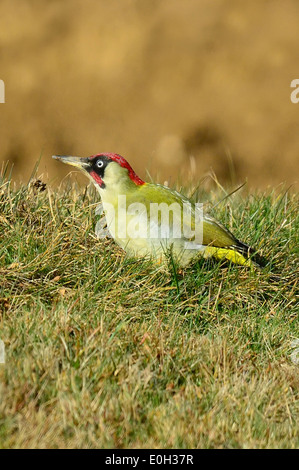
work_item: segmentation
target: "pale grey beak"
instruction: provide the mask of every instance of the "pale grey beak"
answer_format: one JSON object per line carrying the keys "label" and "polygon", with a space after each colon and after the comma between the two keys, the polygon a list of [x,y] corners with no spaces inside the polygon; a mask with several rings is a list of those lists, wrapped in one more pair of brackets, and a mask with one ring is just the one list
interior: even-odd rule
{"label": "pale grey beak", "polygon": [[77,167],[81,169],[86,169],[90,166],[90,162],[88,158],[79,157],[73,156],[67,156],[53,155],[52,158],[62,161],[64,163]]}

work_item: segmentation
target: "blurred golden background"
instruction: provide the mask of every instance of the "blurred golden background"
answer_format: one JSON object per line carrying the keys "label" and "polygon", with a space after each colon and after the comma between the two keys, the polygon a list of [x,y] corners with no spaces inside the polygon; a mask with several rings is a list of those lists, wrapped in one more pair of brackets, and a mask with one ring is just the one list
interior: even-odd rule
{"label": "blurred golden background", "polygon": [[204,0],[50,0],[0,0],[0,55],[1,59],[0,78],[5,82],[5,103],[0,105],[0,137],[1,141],[0,164],[8,160],[14,164],[13,179],[27,181],[37,160],[41,157],[39,171],[47,181],[58,182],[70,170],[51,159],[51,154],[66,154],[86,156],[102,152],[115,152],[125,156],[142,178],[147,178],[146,169],[158,181],[203,177],[212,168],[222,184],[241,182],[247,178],[249,187],[277,186],[280,182],[294,183],[298,180],[299,158],[299,105],[291,102],[291,81],[299,76],[299,2],[295,0],[274,1]]}

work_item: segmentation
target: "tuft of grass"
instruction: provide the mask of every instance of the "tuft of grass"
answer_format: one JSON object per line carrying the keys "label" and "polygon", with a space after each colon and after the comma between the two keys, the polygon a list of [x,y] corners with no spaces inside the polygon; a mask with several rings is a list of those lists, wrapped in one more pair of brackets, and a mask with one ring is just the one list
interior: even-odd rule
{"label": "tuft of grass", "polygon": [[200,260],[180,271],[170,261],[168,266],[159,266],[148,260],[127,259],[112,240],[98,240],[94,233],[94,210],[98,197],[92,187],[85,190],[69,184],[55,191],[36,181],[16,189],[6,179],[0,184],[0,339],[5,343],[6,363],[0,365],[0,447],[19,448],[279,448],[298,447],[299,378],[298,277],[298,199],[288,193],[250,194],[242,199],[233,197],[215,206],[220,196],[216,191],[210,195],[211,212],[243,241],[257,248],[270,261],[265,269],[256,271],[213,260]]}

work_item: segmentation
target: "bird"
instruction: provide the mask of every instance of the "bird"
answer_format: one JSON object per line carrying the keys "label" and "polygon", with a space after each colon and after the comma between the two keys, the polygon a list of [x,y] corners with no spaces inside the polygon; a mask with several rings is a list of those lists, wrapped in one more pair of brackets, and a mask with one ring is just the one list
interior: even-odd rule
{"label": "bird", "polygon": [[265,260],[252,248],[235,237],[222,223],[203,211],[202,204],[192,202],[182,194],[164,185],[144,181],[138,176],[125,158],[117,153],[100,153],[87,157],[81,157],[58,155],[53,155],[52,158],[78,168],[92,181],[99,193],[106,219],[108,229],[117,244],[126,252],[127,256],[136,258],[149,257],[161,263],[169,256],[173,257],[178,266],[183,268],[198,257],[226,260],[235,264],[252,268],[265,266]]}

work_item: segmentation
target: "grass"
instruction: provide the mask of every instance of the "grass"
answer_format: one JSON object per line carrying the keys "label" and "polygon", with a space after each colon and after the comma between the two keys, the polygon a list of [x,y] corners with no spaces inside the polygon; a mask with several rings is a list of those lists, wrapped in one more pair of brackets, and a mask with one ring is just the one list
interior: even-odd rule
{"label": "grass", "polygon": [[[199,260],[184,270],[156,265],[149,261],[127,259],[112,240],[98,240],[94,234],[94,205],[98,198],[93,189],[80,190],[74,185],[67,184],[58,190],[44,187],[36,182],[18,189],[3,179],[0,189],[0,338],[5,342],[6,364],[0,364],[0,448],[95,448],[298,448],[299,375],[293,341],[299,338],[298,317],[298,200],[287,193],[248,195],[243,199],[232,197],[211,211],[242,240],[258,248],[270,262],[265,269],[253,272],[246,268],[211,260]],[[211,202],[219,200],[219,193],[210,194]]]}

